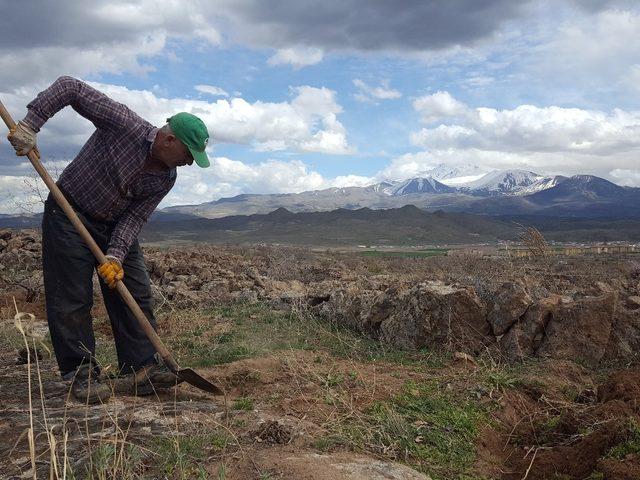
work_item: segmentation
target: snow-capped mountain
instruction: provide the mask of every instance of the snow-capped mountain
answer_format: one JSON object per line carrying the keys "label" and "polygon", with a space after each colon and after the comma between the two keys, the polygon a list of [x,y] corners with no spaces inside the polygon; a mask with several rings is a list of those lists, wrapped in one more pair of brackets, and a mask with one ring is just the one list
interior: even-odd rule
{"label": "snow-capped mountain", "polygon": [[534,182],[528,186],[520,189],[517,192],[518,195],[526,195],[549,189],[558,185],[567,179],[567,177],[560,175],[553,176],[546,176],[542,177]]}
{"label": "snow-capped mountain", "polygon": [[369,192],[386,192],[387,189],[391,188],[396,184],[393,182],[384,181],[379,183],[378,183],[365,187],[365,190]]}
{"label": "snow-capped mountain", "polygon": [[[487,173],[487,169],[483,169],[476,165],[465,165],[452,167],[443,163],[429,169],[420,172],[415,176],[430,176],[440,181],[447,180],[454,180],[463,177],[479,177]],[[448,182],[442,182],[445,183],[450,183]]]}
{"label": "snow-capped mountain", "polygon": [[268,213],[281,207],[293,212],[331,211],[340,208],[354,210],[364,208],[378,209],[397,208],[407,205],[413,205],[421,209],[453,211],[500,215],[525,214],[539,214],[599,216],[623,215],[640,216],[640,189],[619,186],[600,178],[588,175],[579,175],[569,178],[561,176],[543,176],[530,171],[514,169],[492,171],[478,178],[477,167],[462,169],[439,165],[439,174],[449,178],[441,181],[430,175],[421,175],[402,180],[389,180],[362,187],[336,187],[297,193],[261,194],[244,194],[229,198],[224,198],[198,205],[169,207],[163,210],[168,214],[193,214],[209,218],[260,213]]}
{"label": "snow-capped mountain", "polygon": [[478,195],[484,195],[517,194],[522,190],[546,178],[531,171],[515,170],[497,170],[490,172],[478,179],[458,186],[461,191],[468,192]]}
{"label": "snow-capped mountain", "polygon": [[413,178],[400,182],[388,187],[383,190],[387,194],[395,196],[400,196],[409,194],[430,193],[434,194],[441,193],[450,193],[455,191],[455,189],[437,181],[433,177],[430,176],[426,177],[419,177]]}

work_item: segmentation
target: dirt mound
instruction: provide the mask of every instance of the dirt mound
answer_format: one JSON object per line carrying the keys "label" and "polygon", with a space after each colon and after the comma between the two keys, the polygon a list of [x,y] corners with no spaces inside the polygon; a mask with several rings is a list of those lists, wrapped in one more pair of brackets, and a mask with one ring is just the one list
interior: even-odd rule
{"label": "dirt mound", "polygon": [[289,427],[275,420],[271,420],[260,424],[258,428],[255,431],[251,432],[251,437],[258,442],[265,442],[271,444],[287,444],[291,442],[292,438],[292,429]]}
{"label": "dirt mound", "polygon": [[640,368],[637,367],[633,369],[617,372],[611,375],[604,384],[598,387],[597,394],[598,400],[603,403],[618,400],[627,404],[636,412],[640,411]]}
{"label": "dirt mound", "polygon": [[[640,463],[636,453],[640,437],[638,427],[640,418],[635,411],[638,375],[638,371],[621,371],[612,374],[598,389],[598,398],[585,405],[559,400],[552,395],[531,396],[529,391],[521,388],[505,397],[503,409],[497,416],[502,425],[501,430],[488,432],[487,437],[495,436],[503,439],[502,455],[507,471],[500,476],[503,480],[530,479],[565,478],[570,479],[599,478],[613,479],[638,478],[630,476],[640,471]],[[489,464],[496,468],[495,457],[494,464],[484,461],[484,469]],[[491,458],[485,451],[484,457]],[[563,385],[574,385],[570,382]]]}

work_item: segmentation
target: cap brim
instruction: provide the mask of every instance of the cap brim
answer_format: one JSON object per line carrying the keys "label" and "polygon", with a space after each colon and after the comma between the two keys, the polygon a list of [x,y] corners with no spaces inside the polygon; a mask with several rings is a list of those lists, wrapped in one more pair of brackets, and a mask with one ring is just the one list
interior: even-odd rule
{"label": "cap brim", "polygon": [[202,168],[206,168],[210,166],[210,164],[206,151],[199,151],[189,148],[189,150],[193,157],[195,162],[198,166]]}

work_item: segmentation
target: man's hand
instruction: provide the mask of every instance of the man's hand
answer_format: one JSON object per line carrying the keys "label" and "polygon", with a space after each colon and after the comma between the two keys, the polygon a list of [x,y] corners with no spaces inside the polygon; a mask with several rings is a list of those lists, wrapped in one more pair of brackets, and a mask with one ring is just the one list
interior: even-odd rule
{"label": "man's hand", "polygon": [[36,132],[31,129],[27,124],[21,121],[11,129],[7,137],[9,141],[14,148],[17,155],[22,156],[26,155],[33,150],[39,160],[40,159],[40,155],[36,145]]}
{"label": "man's hand", "polygon": [[115,288],[118,281],[122,280],[124,277],[124,271],[121,264],[119,260],[113,256],[107,255],[106,258],[107,261],[98,267],[98,273],[111,289]]}

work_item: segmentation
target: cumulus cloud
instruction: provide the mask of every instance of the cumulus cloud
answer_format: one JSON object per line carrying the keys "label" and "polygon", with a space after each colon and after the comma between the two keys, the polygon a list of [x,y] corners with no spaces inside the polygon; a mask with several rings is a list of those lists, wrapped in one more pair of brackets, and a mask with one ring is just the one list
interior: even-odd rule
{"label": "cumulus cloud", "polygon": [[413,106],[416,111],[419,112],[424,123],[431,123],[446,120],[455,117],[467,114],[469,109],[465,104],[455,99],[447,91],[439,91],[433,94],[423,96],[418,98],[413,101]]}
{"label": "cumulus cloud", "polygon": [[[425,128],[411,134],[411,142],[418,146],[435,149],[452,148],[464,149],[471,148],[486,150],[512,152],[562,152],[606,155],[624,152],[640,147],[640,112],[628,112],[618,109],[609,112],[552,106],[546,107],[538,107],[530,105],[522,105],[510,110],[499,110],[491,108],[482,108],[470,109],[447,94],[447,98],[457,107],[448,111],[453,115],[454,111],[464,113],[457,116],[458,124],[442,124],[433,128]],[[441,120],[445,118],[446,114],[441,111],[435,116]],[[415,105],[420,112],[424,105]],[[431,116],[425,120],[434,121]],[[453,104],[447,100],[447,105]]]}
{"label": "cumulus cloud", "polygon": [[218,96],[227,97],[230,95],[223,89],[215,86],[207,85],[203,85],[201,84],[194,87],[197,91],[213,96]]}
{"label": "cumulus cloud", "polygon": [[[329,154],[350,154],[354,149],[348,144],[346,130],[337,117],[343,110],[337,102],[335,92],[329,89],[306,86],[292,88],[290,101],[275,103],[258,101],[251,103],[241,98],[222,99],[212,102],[196,99],[160,97],[148,90],[132,90],[125,87],[98,83],[90,83],[95,87],[114,99],[127,105],[152,123],[162,125],[170,114],[181,111],[188,111],[200,116],[209,128],[215,143],[223,142],[250,145],[259,150],[288,150],[300,152],[319,152]],[[69,109],[65,109],[47,123],[40,136],[40,144],[60,155],[67,154],[85,141],[94,129],[93,125]],[[3,95],[10,110],[14,108],[16,119],[25,112],[24,107],[36,94],[37,90],[21,89],[11,94]]]}
{"label": "cumulus cloud", "polygon": [[354,79],[353,84],[358,88],[358,92],[354,96],[355,99],[362,102],[375,102],[378,100],[384,100],[401,98],[402,94],[397,90],[390,88],[387,80],[383,81],[381,85],[377,87],[373,87],[359,79]]}
{"label": "cumulus cloud", "polygon": [[316,64],[321,62],[324,57],[324,53],[322,49],[311,47],[296,47],[294,48],[286,48],[280,49],[272,56],[267,60],[268,64],[273,66],[287,64],[292,66],[297,69],[307,66]]}
{"label": "cumulus cloud", "polygon": [[445,91],[434,95],[423,97],[414,102],[414,107],[428,126],[410,134],[411,142],[425,151],[403,155],[393,159],[389,166],[377,175],[381,178],[407,178],[440,163],[455,165],[477,164],[487,168],[524,168],[544,174],[563,174],[592,173],[615,181],[626,177],[625,184],[635,184],[640,177],[629,172],[637,171],[637,152],[640,147],[640,111],[626,111],[619,109],[604,111],[552,106],[542,107],[522,105],[512,109],[472,108],[454,98]]}

